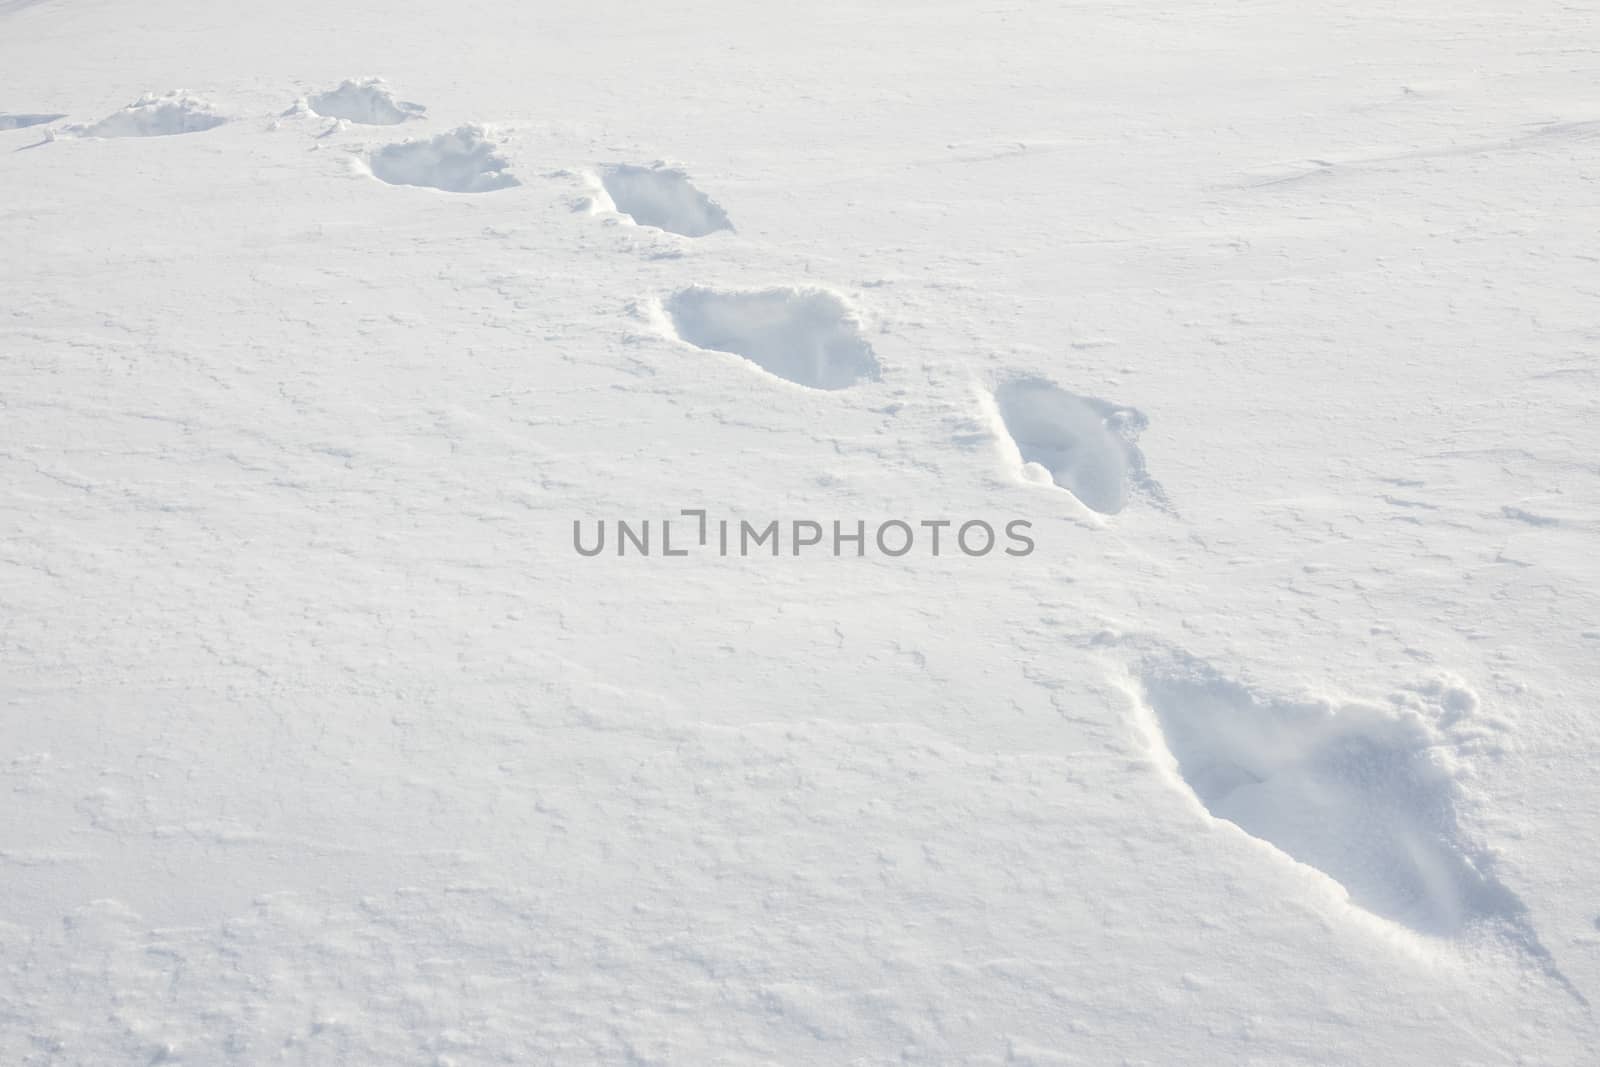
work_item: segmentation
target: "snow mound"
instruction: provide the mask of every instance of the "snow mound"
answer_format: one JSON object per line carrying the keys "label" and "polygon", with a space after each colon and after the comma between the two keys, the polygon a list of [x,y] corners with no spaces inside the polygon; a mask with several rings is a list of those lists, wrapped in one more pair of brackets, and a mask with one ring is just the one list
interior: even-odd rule
{"label": "snow mound", "polygon": [[[1458,821],[1459,785],[1433,725],[1417,710],[1279,700],[1222,677],[1206,664],[1183,655],[1144,662],[1136,676],[1159,729],[1159,741],[1170,753],[1182,778],[1208,812],[1336,880],[1358,907],[1426,935],[1451,936],[1489,920],[1523,921],[1524,904],[1489,874],[1487,856],[1467,838]],[[1477,702],[1470,695],[1445,694],[1435,720],[1449,720]]]}
{"label": "snow mound", "polygon": [[419,117],[427,110],[421,105],[396,100],[380,78],[361,80],[345,80],[337,88],[309,97],[306,104],[314,115],[370,125],[397,125],[410,118]]}
{"label": "snow mound", "polygon": [[602,185],[617,211],[630,217],[635,223],[690,237],[698,237],[733,228],[725,210],[695,187],[683,171],[658,165],[642,166],[620,164],[606,168],[601,175]]}
{"label": "snow mound", "polygon": [[1014,443],[1027,471],[1032,463],[1048,471],[1051,480],[1093,510],[1105,514],[1116,514],[1126,506],[1131,486],[1144,489],[1159,502],[1165,502],[1160,487],[1146,476],[1143,457],[1133,442],[1148,421],[1135,409],[1072,394],[1042,379],[1026,377],[1003,384],[993,394],[1004,431]]}
{"label": "snow mound", "polygon": [[0,131],[5,131],[21,129],[56,121],[66,116],[62,114],[12,114],[0,113]]}
{"label": "snow mound", "polygon": [[160,96],[148,94],[137,101],[89,126],[69,127],[67,131],[78,136],[106,138],[168,136],[201,132],[221,125],[228,120],[214,111],[209,103],[175,92]]}
{"label": "snow mound", "polygon": [[482,193],[516,186],[521,183],[507,170],[509,162],[497,152],[481,127],[468,125],[423,141],[409,141],[389,145],[374,152],[370,158],[371,172],[388,184],[429,187],[456,193]]}
{"label": "snow mound", "polygon": [[878,381],[881,369],[871,349],[861,335],[857,318],[842,298],[826,290],[785,288],[747,291],[723,291],[697,286],[676,292],[663,305],[678,338],[698,348],[731,353],[744,357],[773,375],[812,389],[835,390],[847,388],[863,380]]}

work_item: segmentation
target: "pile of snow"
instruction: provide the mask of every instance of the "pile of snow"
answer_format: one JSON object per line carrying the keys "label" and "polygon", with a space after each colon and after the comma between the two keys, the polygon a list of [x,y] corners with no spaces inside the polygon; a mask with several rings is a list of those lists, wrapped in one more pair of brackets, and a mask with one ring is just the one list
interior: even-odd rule
{"label": "pile of snow", "polygon": [[89,126],[69,127],[66,132],[85,137],[108,138],[166,136],[201,132],[222,125],[228,119],[214,111],[207,102],[176,92],[161,95],[147,94],[135,102]]}
{"label": "pile of snow", "polygon": [[678,338],[698,348],[738,354],[772,374],[803,386],[825,390],[842,389],[880,376],[880,367],[870,347],[861,336],[857,317],[840,297],[826,290],[782,288],[751,291],[723,291],[695,286],[675,293],[663,305]]}
{"label": "pile of snow", "polygon": [[355,123],[373,125],[397,125],[411,118],[419,117],[427,110],[422,105],[396,100],[380,78],[370,78],[363,80],[346,80],[334,89],[311,96],[307,101],[308,110],[319,116],[344,120]]}
{"label": "pile of snow", "polygon": [[521,183],[508,170],[509,162],[500,155],[479,126],[468,125],[423,141],[408,141],[387,146],[372,153],[369,162],[373,175],[390,184],[429,187],[456,193],[482,193],[516,186]]}
{"label": "pile of snow", "polygon": [[652,227],[689,237],[700,237],[714,232],[734,229],[725,210],[693,185],[682,170],[659,165],[645,166],[618,164],[606,168],[601,175],[602,185],[614,208],[639,225]]}
{"label": "pile of snow", "polygon": [[10,114],[0,113],[0,131],[5,131],[21,129],[52,122],[65,117],[61,114]]}

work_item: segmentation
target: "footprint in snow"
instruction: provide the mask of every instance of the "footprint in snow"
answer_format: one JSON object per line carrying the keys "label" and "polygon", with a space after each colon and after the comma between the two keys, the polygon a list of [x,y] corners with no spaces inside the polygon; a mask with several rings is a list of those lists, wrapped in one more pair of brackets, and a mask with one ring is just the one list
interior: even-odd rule
{"label": "footprint in snow", "polygon": [[159,96],[150,94],[88,126],[65,126],[61,131],[70,136],[104,138],[172,136],[206,131],[224,124],[228,118],[216,112],[207,102],[177,92]]}
{"label": "footprint in snow", "polygon": [[822,289],[781,288],[727,291],[695,286],[676,292],[661,305],[675,337],[697,348],[739,355],[771,374],[802,386],[822,390],[837,390],[880,378],[880,366],[861,333],[859,319],[841,297]]}
{"label": "footprint in snow", "polygon": [[360,80],[346,80],[335,88],[309,97],[305,102],[308,111],[317,116],[368,125],[397,125],[409,119],[422,117],[426,110],[422,105],[397,100],[379,77]]}
{"label": "footprint in snow", "polygon": [[658,163],[650,166],[619,164],[604,168],[599,177],[601,188],[591,202],[591,210],[615,211],[641,226],[651,227],[691,238],[734,229],[725,210],[693,185],[684,171]]}
{"label": "footprint in snow", "polygon": [[425,140],[411,140],[386,146],[373,152],[369,158],[371,173],[382,181],[394,185],[428,187],[454,193],[482,193],[518,186],[521,182],[508,170],[509,162],[500,155],[482,127],[469,125]]}
{"label": "footprint in snow", "polygon": [[1167,507],[1164,491],[1146,472],[1144,458],[1134,442],[1148,423],[1144,415],[1135,409],[1068,392],[1043,379],[1024,376],[1001,385],[992,395],[1002,429],[1025,465],[1037,465],[1039,481],[1047,478],[1093,510],[1107,515],[1123,511],[1131,492],[1141,492],[1163,508]]}
{"label": "footprint in snow", "polygon": [[1493,748],[1492,734],[1500,725],[1481,717],[1476,696],[1457,684],[1435,681],[1392,697],[1390,706],[1286,699],[1256,691],[1182,652],[1168,651],[1146,657],[1133,672],[1153,744],[1168,756],[1180,782],[1207,811],[1292,859],[1322,872],[1343,887],[1354,906],[1428,937],[1451,938],[1485,930],[1498,933],[1541,964],[1546,973],[1582,999],[1561,974],[1535,934],[1523,901],[1496,877],[1493,855],[1464,828],[1463,812],[1469,803],[1459,762],[1460,749]]}

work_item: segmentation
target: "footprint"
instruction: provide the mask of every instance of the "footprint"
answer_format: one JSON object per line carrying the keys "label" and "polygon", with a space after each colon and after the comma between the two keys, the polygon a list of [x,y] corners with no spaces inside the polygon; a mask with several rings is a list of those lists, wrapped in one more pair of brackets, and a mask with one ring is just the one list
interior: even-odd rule
{"label": "footprint", "polygon": [[66,116],[62,114],[14,114],[0,113],[0,131],[6,131],[22,129],[56,121]]}
{"label": "footprint", "polygon": [[1130,490],[1141,491],[1166,508],[1165,492],[1146,474],[1143,456],[1134,443],[1148,421],[1135,409],[1072,394],[1042,379],[1026,376],[1001,385],[993,395],[1002,426],[1026,464],[1039,464],[1056,485],[1068,491],[1089,508],[1104,514],[1118,514],[1127,504]]}
{"label": "footprint", "polygon": [[1169,752],[1184,783],[1210,813],[1339,882],[1357,907],[1426,935],[1450,937],[1489,922],[1511,929],[1534,955],[1548,957],[1528,928],[1524,903],[1492,876],[1490,857],[1464,833],[1457,814],[1463,795],[1443,729],[1456,728],[1476,711],[1476,697],[1457,686],[1416,691],[1392,709],[1369,705],[1290,701],[1263,695],[1219,674],[1208,665],[1180,653],[1146,660],[1134,672],[1145,703],[1154,714],[1155,741]]}
{"label": "footprint", "polygon": [[658,164],[649,167],[620,164],[605,168],[601,175],[601,183],[612,208],[629,217],[638,225],[652,227],[688,237],[701,237],[714,232],[733,229],[726,212],[705,194],[695,188],[683,171]]}
{"label": "footprint", "polygon": [[371,125],[397,125],[411,118],[421,117],[426,109],[421,105],[396,100],[380,78],[370,78],[360,81],[346,80],[335,89],[311,96],[306,102],[310,112],[318,116]]}
{"label": "footprint", "polygon": [[880,366],[862,335],[856,315],[839,296],[822,289],[777,288],[747,291],[724,291],[701,287],[693,287],[676,292],[662,306],[677,337],[695,347],[740,355],[774,375],[800,385],[820,390],[836,390],[880,378]]}
{"label": "footprint", "polygon": [[468,125],[426,140],[391,144],[372,153],[369,162],[373,175],[388,184],[427,187],[457,193],[482,193],[516,186],[521,183],[507,169],[508,161],[499,155],[481,127]]}
{"label": "footprint", "polygon": [[228,120],[216,112],[204,101],[175,92],[160,96],[147,94],[139,100],[91,125],[64,127],[63,132],[73,136],[105,138],[165,136],[202,132],[221,125]]}

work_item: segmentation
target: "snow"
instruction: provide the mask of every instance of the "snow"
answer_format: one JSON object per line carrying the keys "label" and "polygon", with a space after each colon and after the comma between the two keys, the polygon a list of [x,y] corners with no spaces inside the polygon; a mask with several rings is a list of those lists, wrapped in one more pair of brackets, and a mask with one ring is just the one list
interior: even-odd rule
{"label": "snow", "polygon": [[[1600,774],[1600,461],[1594,234],[1600,229],[1596,16],[1582,5],[1016,4],[532,4],[223,6],[0,1],[0,1064],[1588,1063],[1600,1039]],[[912,523],[916,550],[677,556],[574,552],[572,522],[681,522],[685,508],[734,521]],[[920,522],[1031,521],[1032,554],[929,552]]]}

